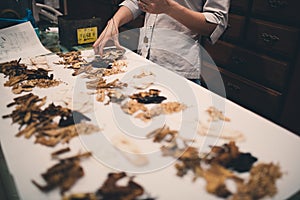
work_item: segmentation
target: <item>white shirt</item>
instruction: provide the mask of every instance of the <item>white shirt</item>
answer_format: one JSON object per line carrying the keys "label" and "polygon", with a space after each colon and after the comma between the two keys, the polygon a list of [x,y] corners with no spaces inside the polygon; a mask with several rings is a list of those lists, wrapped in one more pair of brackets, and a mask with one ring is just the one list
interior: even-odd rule
{"label": "white shirt", "polygon": [[[145,17],[144,26],[140,31],[139,50],[144,58],[150,53],[149,59],[155,63],[164,67],[178,74],[190,79],[200,79],[201,54],[201,50],[199,42],[201,38],[198,34],[192,31],[185,26],[169,16],[165,14],[152,14],[146,13]],[[208,22],[218,24],[212,33],[209,38],[212,43],[216,42],[227,26],[230,0],[174,0],[178,3],[192,10],[202,12]],[[120,4],[126,6],[132,13],[135,18],[143,12],[138,7],[137,0],[126,0]]]}

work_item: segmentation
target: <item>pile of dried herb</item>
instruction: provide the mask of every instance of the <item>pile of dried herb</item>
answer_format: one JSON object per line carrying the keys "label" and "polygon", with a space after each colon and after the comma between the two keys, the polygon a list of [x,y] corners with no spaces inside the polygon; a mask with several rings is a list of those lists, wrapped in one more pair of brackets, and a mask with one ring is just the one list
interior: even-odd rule
{"label": "pile of dried herb", "polygon": [[7,107],[15,106],[15,110],[10,114],[3,116],[3,118],[12,118],[12,122],[20,124],[20,131],[15,135],[19,137],[24,135],[26,139],[34,135],[36,138],[35,143],[39,143],[48,146],[54,146],[59,143],[65,143],[70,141],[70,139],[76,136],[80,133],[88,134],[99,130],[96,126],[82,122],[84,120],[91,120],[82,114],[82,113],[68,109],[59,105],[49,104],[46,108],[42,108],[46,102],[46,97],[40,98],[36,95],[29,93],[29,94],[21,96],[14,98],[14,102],[7,105]]}
{"label": "pile of dried herb", "polygon": [[8,87],[12,87],[12,89],[13,93],[18,94],[22,93],[24,91],[29,92],[27,91],[32,91],[32,88],[37,87],[46,88],[55,86],[59,85],[62,81],[55,80],[53,74],[49,75],[47,70],[41,68],[35,69],[28,69],[26,65],[20,63],[21,59],[17,60],[19,61],[15,60],[9,62],[1,63],[0,66],[0,73],[2,73],[6,76],[7,76],[9,80],[4,83],[4,86]]}

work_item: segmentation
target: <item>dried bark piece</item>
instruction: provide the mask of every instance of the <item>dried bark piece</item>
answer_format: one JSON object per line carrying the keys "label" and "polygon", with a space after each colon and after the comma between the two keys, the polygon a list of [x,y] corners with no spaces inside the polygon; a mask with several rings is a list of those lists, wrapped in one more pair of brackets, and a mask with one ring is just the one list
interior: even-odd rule
{"label": "dried bark piece", "polygon": [[[94,193],[84,193],[72,194],[68,196],[63,196],[63,200],[155,200],[155,198],[149,197],[145,193],[144,188],[139,184],[134,181],[134,177],[128,177],[126,173],[124,172],[121,172],[117,173],[109,173],[107,178],[104,182],[102,186]],[[127,184],[125,185],[119,185],[118,183],[121,179],[124,180],[124,179],[128,179]]]}
{"label": "dried bark piece", "polygon": [[147,134],[148,139],[153,137],[153,142],[163,142],[161,141],[171,142],[177,137],[178,133],[178,131],[172,130],[167,126],[164,126],[164,127],[157,129]]}
{"label": "dried bark piece", "polygon": [[101,188],[97,191],[97,194],[101,196],[101,199],[105,199],[126,200],[133,200],[140,196],[144,194],[144,189],[142,186],[135,182],[133,180],[134,177],[128,177],[129,179],[126,186],[121,186],[117,185],[117,182],[122,179],[127,178],[127,176],[125,172],[121,172],[119,173],[112,173],[108,174],[108,178],[107,179],[103,184]]}
{"label": "dried bark piece", "polygon": [[51,153],[51,157],[54,158],[55,158],[61,154],[68,152],[71,150],[69,147],[68,147],[61,149]]}
{"label": "dried bark piece", "polygon": [[86,158],[91,156],[91,152],[86,152],[88,153],[78,154],[78,155],[63,159],[60,159],[58,163],[49,168],[46,172],[41,175],[45,181],[47,185],[41,185],[35,181],[33,180],[32,179],[32,183],[42,191],[47,192],[58,187],[60,189],[60,193],[62,194],[70,189],[84,174],[83,168],[80,165],[80,159],[82,158]]}

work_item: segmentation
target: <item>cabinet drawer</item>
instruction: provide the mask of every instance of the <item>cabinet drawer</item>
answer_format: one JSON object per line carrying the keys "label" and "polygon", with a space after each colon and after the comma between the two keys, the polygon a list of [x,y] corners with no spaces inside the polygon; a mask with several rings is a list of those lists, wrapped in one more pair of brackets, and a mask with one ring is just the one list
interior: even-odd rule
{"label": "cabinet drawer", "polygon": [[243,32],[244,34],[245,22],[245,18],[246,17],[233,14],[229,14],[229,21],[228,26],[226,30],[223,35],[224,39],[235,40],[240,40],[242,37]]}
{"label": "cabinet drawer", "polygon": [[222,41],[218,41],[214,46],[208,43],[205,43],[205,48],[209,53],[217,64],[230,71],[231,72],[238,74],[263,85],[279,91],[283,91],[286,86],[286,84],[289,72],[289,64],[285,62],[277,60],[268,56],[262,55],[236,46]]}
{"label": "cabinet drawer", "polygon": [[298,23],[299,25],[300,19],[300,18],[298,14],[300,6],[300,1],[298,0],[254,0],[253,2],[252,11],[255,15],[264,16],[262,17],[267,17],[272,20],[279,20],[277,21],[292,23],[290,22]]}
{"label": "cabinet drawer", "polygon": [[221,74],[226,92],[226,98],[248,109],[276,122],[278,122],[280,112],[280,108],[282,103],[282,94],[275,91],[267,88],[248,80],[241,77],[233,74],[223,69],[216,70],[212,65],[205,63],[202,69],[202,76],[209,90],[218,93],[219,89],[218,85],[215,85],[218,73]]}
{"label": "cabinet drawer", "polygon": [[249,0],[231,0],[230,5],[230,11],[232,12],[239,13],[243,14],[244,13],[248,10],[249,2]]}
{"label": "cabinet drawer", "polygon": [[249,45],[253,45],[256,47],[272,53],[277,53],[284,56],[291,57],[295,55],[295,51],[297,47],[299,40],[299,29],[287,26],[272,23],[259,20],[254,20],[250,20],[250,21],[247,33],[247,41]]}

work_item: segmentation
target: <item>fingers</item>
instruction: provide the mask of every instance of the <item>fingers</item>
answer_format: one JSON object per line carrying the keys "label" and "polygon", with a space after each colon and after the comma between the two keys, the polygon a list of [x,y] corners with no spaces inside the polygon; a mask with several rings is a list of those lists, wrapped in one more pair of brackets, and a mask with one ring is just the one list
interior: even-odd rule
{"label": "fingers", "polygon": [[124,49],[120,44],[118,38],[118,36],[114,38],[114,43],[117,49],[119,49],[124,50]]}

